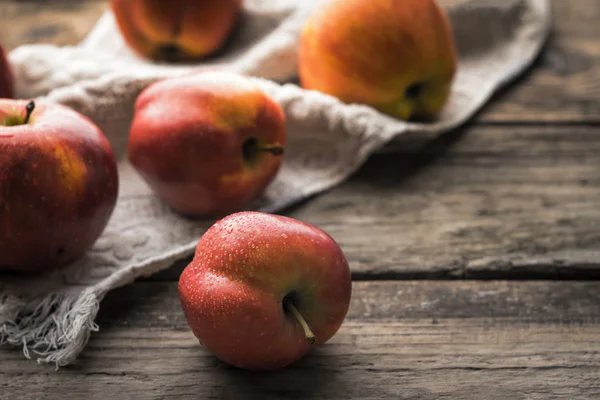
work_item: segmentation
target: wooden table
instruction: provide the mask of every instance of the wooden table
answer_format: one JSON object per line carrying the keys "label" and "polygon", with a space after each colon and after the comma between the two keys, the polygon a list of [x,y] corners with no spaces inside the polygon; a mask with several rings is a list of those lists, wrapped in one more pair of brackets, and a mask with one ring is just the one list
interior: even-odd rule
{"label": "wooden table", "polygon": [[[223,365],[198,346],[180,311],[176,283],[182,264],[107,295],[97,321],[100,327],[75,365],[59,370],[24,359],[19,349],[0,349],[0,399],[134,398],[295,399],[305,398],[336,399],[600,399],[600,248],[600,0],[553,0],[555,27],[553,37],[532,71],[498,96],[469,126],[430,142],[408,144],[405,152],[373,156],[348,182],[290,211],[289,215],[322,227],[340,243],[350,262],[355,282],[350,314],[337,336],[289,369],[269,374],[246,373]],[[0,38],[10,48],[26,43],[72,44],[83,38],[106,6],[101,0],[58,2],[4,0],[0,6]]]}

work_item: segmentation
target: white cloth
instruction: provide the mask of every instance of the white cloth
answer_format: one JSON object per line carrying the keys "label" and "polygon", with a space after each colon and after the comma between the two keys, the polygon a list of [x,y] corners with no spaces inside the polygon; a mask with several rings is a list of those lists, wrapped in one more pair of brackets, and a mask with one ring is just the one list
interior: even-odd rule
{"label": "white cloth", "polygon": [[[108,291],[168,267],[175,261],[192,254],[198,240],[211,221],[192,221],[174,214],[152,194],[126,161],[125,148],[135,98],[144,87],[158,79],[188,72],[199,65],[155,65],[133,55],[125,45],[115,26],[113,16],[107,11],[84,41],[76,46],[63,48],[47,45],[26,45],[12,51],[9,56],[15,70],[17,98],[44,98],[65,104],[91,118],[107,135],[119,160],[120,194],[115,212],[105,232],[85,257],[66,268],[38,278],[24,278],[0,274],[0,342],[23,346],[24,354],[61,366],[73,362],[87,343],[91,331],[99,329],[94,322],[101,300]],[[394,151],[393,139],[407,133],[439,134],[456,127],[472,117],[495,92],[529,67],[541,49],[550,31],[550,8],[547,0],[470,0],[448,7],[459,52],[459,66],[450,101],[438,122],[426,124],[408,123],[385,116],[366,106],[343,104],[333,97],[299,88],[295,83],[297,42],[303,22],[318,0],[300,2],[292,0],[248,0],[241,30],[227,52],[203,65],[217,65],[252,77],[257,84],[281,104],[288,119],[288,143],[282,169],[263,197],[249,208],[274,212],[338,184],[358,169],[368,156],[379,150]]]}

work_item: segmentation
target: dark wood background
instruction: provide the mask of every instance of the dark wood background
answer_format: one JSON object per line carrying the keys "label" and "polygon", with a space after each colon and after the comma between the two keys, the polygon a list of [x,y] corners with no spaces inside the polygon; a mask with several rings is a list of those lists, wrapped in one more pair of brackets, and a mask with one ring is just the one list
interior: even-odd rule
{"label": "dark wood background", "polygon": [[[323,228],[340,243],[350,262],[355,282],[350,315],[338,335],[288,370],[265,374],[246,373],[223,365],[199,346],[187,326],[178,303],[176,281],[185,263],[107,295],[97,321],[100,327],[75,365],[55,371],[53,367],[25,360],[19,349],[0,348],[0,399],[79,398],[129,398],[298,399],[302,398],[411,399],[600,399],[600,237],[600,0],[552,0],[554,19],[553,36],[532,70],[497,96],[470,124],[441,138],[406,141],[403,152],[375,155],[348,182],[289,211],[287,214]],[[0,40],[10,49],[26,43],[74,44],[86,35],[105,8],[105,1],[28,1],[6,0],[0,2]]]}

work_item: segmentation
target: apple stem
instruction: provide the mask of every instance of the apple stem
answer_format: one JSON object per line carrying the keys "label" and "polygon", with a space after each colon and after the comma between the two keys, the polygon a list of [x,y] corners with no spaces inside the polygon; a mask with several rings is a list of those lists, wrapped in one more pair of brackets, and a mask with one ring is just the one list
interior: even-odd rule
{"label": "apple stem", "polygon": [[295,306],[288,300],[284,300],[286,307],[300,324],[305,334],[306,339],[311,345],[315,343],[316,339],[315,335],[313,333],[308,325],[306,321]]}
{"label": "apple stem", "polygon": [[35,102],[32,100],[26,105],[25,110],[26,108],[26,113],[25,118],[23,124],[28,124],[30,117],[33,112],[35,108]]}
{"label": "apple stem", "polygon": [[278,145],[260,145],[256,147],[257,152],[258,151],[269,152],[275,156],[279,156],[283,154],[284,153],[284,149],[282,146]]}

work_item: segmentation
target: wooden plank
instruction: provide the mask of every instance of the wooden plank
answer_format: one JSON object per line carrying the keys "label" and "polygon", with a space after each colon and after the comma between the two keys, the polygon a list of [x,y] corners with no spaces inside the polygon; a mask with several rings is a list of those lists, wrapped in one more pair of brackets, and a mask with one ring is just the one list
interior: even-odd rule
{"label": "wooden plank", "polygon": [[[436,139],[405,138],[400,152],[373,156],[349,181],[285,213],[320,227],[333,236],[346,254],[356,279],[476,278],[481,279],[600,279],[600,207],[600,128],[539,126],[529,127],[474,126]],[[175,280],[189,259],[151,278],[155,280]]]}
{"label": "wooden plank", "polygon": [[[552,127],[474,127],[426,142],[406,142],[406,151],[374,157],[346,183],[294,210],[290,215],[321,227],[331,234],[343,248],[356,274],[385,277],[472,277],[471,272],[484,279],[486,270],[493,270],[493,278],[512,278],[516,272],[522,277],[568,277],[570,268],[574,278],[598,276],[600,260],[596,253],[600,246],[600,234],[597,227],[600,223],[600,144],[598,128]],[[521,260],[512,269],[507,259]],[[505,267],[499,268],[495,261],[504,262]]]}
{"label": "wooden plank", "polygon": [[[494,123],[546,121],[570,123],[600,123],[600,26],[597,22],[600,18],[600,3],[596,0],[553,0],[554,30],[551,40],[532,71],[497,96],[478,117],[477,121]],[[37,43],[51,43],[59,45],[75,44],[81,40],[92,27],[105,8],[105,2],[97,0],[55,0],[51,1],[39,0],[23,2],[10,0],[0,2],[0,39],[10,49],[22,44]]]}
{"label": "wooden plank", "polygon": [[334,338],[291,367],[274,373],[248,373],[225,366],[200,347],[188,328],[180,310],[175,283],[137,283],[109,294],[99,316],[100,332],[94,334],[77,365],[54,372],[53,368],[24,360],[17,350],[0,350],[0,397],[26,399],[53,398],[71,399],[78,398],[107,399],[110,395],[119,398],[287,399],[291,398],[348,399],[503,399],[592,399],[600,397],[600,282],[423,282],[356,282],[348,319]]}

